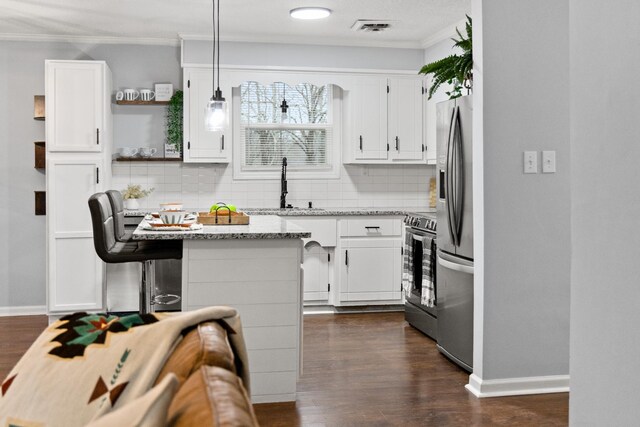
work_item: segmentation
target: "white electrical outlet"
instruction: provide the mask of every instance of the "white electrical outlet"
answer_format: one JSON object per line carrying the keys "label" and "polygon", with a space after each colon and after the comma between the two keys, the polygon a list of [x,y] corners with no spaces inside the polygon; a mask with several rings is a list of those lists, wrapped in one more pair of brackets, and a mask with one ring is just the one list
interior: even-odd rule
{"label": "white electrical outlet", "polygon": [[556,173],[556,151],[542,151],[542,173]]}
{"label": "white electrical outlet", "polygon": [[533,173],[534,174],[538,173],[537,158],[537,151],[524,151],[524,173],[529,174]]}

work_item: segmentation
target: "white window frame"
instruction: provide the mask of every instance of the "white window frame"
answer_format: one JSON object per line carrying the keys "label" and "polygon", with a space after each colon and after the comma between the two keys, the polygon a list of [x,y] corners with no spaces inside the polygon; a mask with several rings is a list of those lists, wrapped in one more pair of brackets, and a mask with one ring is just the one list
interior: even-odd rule
{"label": "white window frame", "polygon": [[[336,85],[332,85],[332,97],[329,112],[329,118],[332,122],[332,132],[331,145],[328,149],[328,165],[315,167],[311,166],[304,168],[289,165],[287,169],[287,179],[340,179],[342,144],[342,89]],[[240,180],[263,179],[271,179],[280,180],[281,169],[262,169],[254,167],[247,169],[243,167],[245,152],[245,142],[241,137],[241,128],[240,111],[241,107],[240,86],[235,86],[232,92],[233,100],[232,105],[233,141],[234,146],[233,167],[233,178]],[[322,124],[265,124],[253,127],[283,129],[325,129],[329,126]]]}

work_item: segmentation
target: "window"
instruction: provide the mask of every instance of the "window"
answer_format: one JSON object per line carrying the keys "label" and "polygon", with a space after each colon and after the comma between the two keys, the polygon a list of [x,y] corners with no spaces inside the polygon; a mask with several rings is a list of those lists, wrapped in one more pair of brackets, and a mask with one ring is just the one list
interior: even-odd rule
{"label": "window", "polygon": [[[287,158],[292,177],[336,176],[336,159],[337,149],[334,145],[334,97],[332,85],[316,85],[304,83],[293,86],[278,82],[270,85],[263,85],[257,82],[251,81],[240,85],[235,104],[239,127],[237,134],[240,141],[241,164],[235,166],[240,168],[240,174],[233,173],[237,177],[255,178],[259,176],[266,178],[278,178],[283,156]],[[283,100],[287,102],[286,114],[282,110]]]}

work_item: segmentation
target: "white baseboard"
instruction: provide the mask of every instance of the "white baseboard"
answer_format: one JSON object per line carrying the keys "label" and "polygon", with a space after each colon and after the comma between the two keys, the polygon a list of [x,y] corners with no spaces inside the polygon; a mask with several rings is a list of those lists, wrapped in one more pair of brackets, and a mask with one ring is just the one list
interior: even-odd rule
{"label": "white baseboard", "polygon": [[40,306],[16,306],[0,307],[0,317],[14,316],[37,315],[42,315],[46,314],[46,305]]}
{"label": "white baseboard", "polygon": [[488,397],[509,396],[535,394],[539,394],[569,392],[569,375],[562,375],[531,377],[513,378],[490,380],[484,380],[472,373],[469,378],[469,383],[464,387],[470,392],[477,397],[481,398]]}

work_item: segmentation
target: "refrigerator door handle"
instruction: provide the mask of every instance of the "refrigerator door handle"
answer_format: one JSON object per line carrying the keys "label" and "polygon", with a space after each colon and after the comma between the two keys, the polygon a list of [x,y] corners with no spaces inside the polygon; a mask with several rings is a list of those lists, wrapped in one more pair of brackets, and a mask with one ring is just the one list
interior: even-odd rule
{"label": "refrigerator door handle", "polygon": [[438,255],[438,263],[443,267],[455,271],[468,274],[474,274],[474,266],[470,265],[472,266],[452,262],[441,257],[441,255]]}
{"label": "refrigerator door handle", "polygon": [[463,169],[462,148],[462,136],[460,118],[460,109],[456,106],[453,128],[453,135],[452,142],[453,148],[452,163],[454,166],[452,176],[453,199],[452,203],[453,209],[453,232],[455,239],[455,245],[459,247],[460,243],[462,220],[462,208],[464,173]]}
{"label": "refrigerator door handle", "polygon": [[452,213],[453,209],[451,205],[453,196],[451,183],[452,167],[452,152],[453,148],[452,145],[453,123],[455,115],[455,106],[451,116],[447,144],[445,175],[445,203],[447,218],[447,225],[451,241],[456,246],[457,246],[454,234]]}

